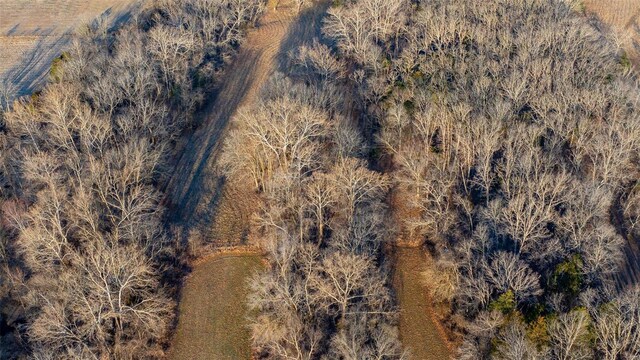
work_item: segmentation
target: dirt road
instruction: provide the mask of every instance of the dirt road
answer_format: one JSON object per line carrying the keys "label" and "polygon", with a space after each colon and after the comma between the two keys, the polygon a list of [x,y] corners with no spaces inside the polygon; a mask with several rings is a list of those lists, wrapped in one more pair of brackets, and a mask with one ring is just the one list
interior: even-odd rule
{"label": "dirt road", "polygon": [[424,282],[422,274],[428,262],[427,256],[421,247],[397,247],[395,255],[393,283],[398,299],[400,309],[400,322],[399,327],[400,339],[404,347],[409,351],[410,359],[417,360],[443,360],[450,359],[452,355],[445,337],[444,330],[440,328],[434,316],[428,296],[427,286]]}
{"label": "dirt road", "polygon": [[261,255],[256,253],[236,253],[232,254],[216,254],[196,263],[183,288],[179,311],[180,318],[168,357],[173,360],[192,360],[203,359],[235,360],[250,359],[251,353],[250,330],[247,325],[249,313],[245,302],[248,292],[247,279],[253,274],[263,268]]}
{"label": "dirt road", "polygon": [[[274,71],[281,69],[290,50],[319,36],[323,17],[330,2],[325,0],[320,1],[298,13],[290,0],[280,0],[277,9],[273,9],[276,1],[270,0],[266,12],[256,28],[249,31],[247,38],[233,62],[226,70],[206,108],[197,116],[198,128],[183,139],[176,152],[181,156],[175,160],[176,165],[166,190],[169,207],[172,215],[171,222],[184,227],[186,233],[195,229],[205,236],[211,233],[212,222],[220,211],[228,211],[232,213],[230,217],[243,218],[250,209],[251,204],[243,204],[243,196],[227,191],[221,177],[215,170],[215,164],[221,152],[225,133],[232,117],[240,107],[254,102],[262,86]],[[243,233],[242,229],[235,229],[237,233],[227,235],[233,237]],[[246,225],[250,222],[241,220],[236,223]]]}

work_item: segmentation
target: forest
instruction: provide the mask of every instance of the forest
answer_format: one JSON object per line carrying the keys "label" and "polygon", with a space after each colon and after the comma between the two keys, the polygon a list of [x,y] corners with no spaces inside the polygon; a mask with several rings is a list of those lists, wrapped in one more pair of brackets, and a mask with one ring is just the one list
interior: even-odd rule
{"label": "forest", "polygon": [[616,279],[626,241],[638,240],[638,86],[621,53],[599,30],[579,16],[577,4],[554,0],[390,2],[363,0],[332,9],[324,31],[335,40],[338,55],[356,66],[351,77],[365,110],[364,118],[378,147],[378,159],[393,183],[396,217],[402,236],[423,238],[436,256],[438,265],[424,275],[432,285],[433,298],[451,305],[450,327],[464,335],[457,356],[462,359],[484,358],[513,359],[633,359],[640,355],[638,323],[640,293],[636,284]]}
{"label": "forest", "polygon": [[[443,323],[460,359],[640,359],[640,290],[626,255],[640,240],[640,86],[624,54],[593,19],[585,18],[580,2],[560,0],[334,0],[323,20],[321,37],[287,54],[286,65],[270,76],[257,101],[240,108],[233,118],[217,167],[229,183],[244,183],[257,198],[250,226],[266,256],[267,270],[249,278],[253,356],[259,359],[411,359],[398,334],[398,304],[392,286],[390,252],[401,239],[425,247],[435,262],[422,274],[432,301],[446,309]],[[173,209],[163,202],[179,136],[198,125],[195,115],[252,27],[257,26],[267,4],[259,0],[159,0],[145,7],[130,22],[114,29],[94,22],[52,66],[50,84],[40,92],[7,107],[1,112],[0,358],[73,359],[115,359],[164,358],[175,323],[180,277],[194,250],[178,238],[167,221]],[[297,11],[315,3],[298,1]]]}
{"label": "forest", "polygon": [[1,149],[2,153],[2,241],[0,245],[0,298],[13,323],[12,330],[2,337],[0,357],[21,357],[40,359],[136,359],[161,357],[175,313],[176,275],[184,259],[185,248],[163,227],[165,212],[160,187],[167,175],[172,144],[183,129],[193,126],[192,114],[202,101],[204,93],[242,41],[246,28],[256,22],[265,5],[258,1],[234,0],[214,1],[162,0],[149,5],[120,29],[108,29],[101,23],[90,24],[51,68],[51,82],[43,91],[13,105],[2,117]]}

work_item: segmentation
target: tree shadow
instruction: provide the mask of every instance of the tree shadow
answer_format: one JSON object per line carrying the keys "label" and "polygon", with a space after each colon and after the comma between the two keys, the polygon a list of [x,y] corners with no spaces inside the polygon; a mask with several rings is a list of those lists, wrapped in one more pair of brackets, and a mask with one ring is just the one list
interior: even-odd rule
{"label": "tree shadow", "polygon": [[628,28],[630,32],[631,42],[632,51],[631,60],[636,70],[640,71],[640,14],[634,17]]}
{"label": "tree shadow", "polygon": [[291,62],[292,54],[290,49],[296,49],[303,45],[309,45],[315,40],[320,40],[322,36],[322,31],[323,21],[327,11],[331,4],[331,1],[326,0],[322,0],[315,4],[301,9],[296,20],[290,27],[281,45],[276,59],[278,72],[287,73],[291,68]]}
{"label": "tree shadow", "polygon": [[0,75],[0,84],[12,90],[6,101],[11,102],[16,99],[33,93],[40,90],[47,84],[49,71],[53,60],[57,57],[69,46],[76,32],[83,26],[90,26],[98,22],[106,22],[108,29],[113,30],[127,23],[131,18],[134,12],[140,10],[140,3],[134,3],[121,10],[115,12],[111,6],[85,25],[81,25],[75,28],[70,28],[59,30],[52,28],[42,28],[38,27],[28,32],[21,31],[19,23],[13,25],[7,33],[5,41],[19,40],[28,41],[28,37],[36,37],[35,41],[16,62]]}
{"label": "tree shadow", "polygon": [[12,97],[16,98],[31,94],[41,88],[46,82],[51,64],[54,58],[58,56],[63,48],[69,44],[70,37],[66,35],[52,36],[40,36],[32,48],[32,49],[24,54],[18,63],[2,74],[3,82],[8,82],[15,90]]}
{"label": "tree shadow", "polygon": [[12,28],[7,31],[6,35],[8,36],[15,35],[17,32],[20,25],[20,23],[16,23]]}

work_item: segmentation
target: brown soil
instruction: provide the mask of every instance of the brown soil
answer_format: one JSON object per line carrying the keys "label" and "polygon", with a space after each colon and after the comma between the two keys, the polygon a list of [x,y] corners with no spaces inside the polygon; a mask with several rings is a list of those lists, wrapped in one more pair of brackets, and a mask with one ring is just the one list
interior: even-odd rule
{"label": "brown soil", "polygon": [[422,274],[430,260],[426,252],[420,247],[395,247],[395,253],[393,284],[398,298],[400,310],[400,321],[399,328],[401,341],[404,347],[409,350],[411,359],[418,360],[443,360],[453,358],[453,345],[449,343],[444,329],[437,319],[428,294],[428,284],[424,283]]}
{"label": "brown soil", "polygon": [[71,33],[80,25],[92,20],[98,16],[108,17],[122,11],[135,2],[131,0],[36,0],[32,1],[18,0],[2,0],[0,16],[0,35],[45,35]]}
{"label": "brown soil", "polygon": [[109,23],[125,19],[134,1],[130,0],[39,0],[35,1],[13,0],[2,0],[0,6],[0,86],[7,84],[12,87],[14,96],[20,96],[27,95],[37,90],[45,83],[52,60],[59,55],[69,44],[71,36],[76,29],[98,17],[104,18]]}

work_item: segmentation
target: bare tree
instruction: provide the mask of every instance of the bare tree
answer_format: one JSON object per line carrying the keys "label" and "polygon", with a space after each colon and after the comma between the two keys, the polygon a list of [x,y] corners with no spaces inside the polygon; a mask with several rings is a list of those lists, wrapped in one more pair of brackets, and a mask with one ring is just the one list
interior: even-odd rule
{"label": "bare tree", "polygon": [[332,189],[334,198],[346,219],[352,219],[358,206],[379,198],[385,193],[389,185],[387,179],[382,175],[366,169],[360,160],[352,159],[342,159],[337,162],[329,175],[329,180],[332,184]]}
{"label": "bare tree", "polygon": [[258,105],[258,109],[246,110],[240,113],[238,120],[238,128],[231,133],[226,146],[226,157],[224,161],[230,176],[248,172],[252,175],[256,189],[263,187],[267,179],[278,169],[286,171],[295,166],[299,168],[304,172],[310,172],[317,167],[317,140],[327,133],[326,122],[327,116],[321,112],[287,97]]}
{"label": "bare tree", "polygon": [[456,293],[459,281],[459,275],[457,267],[455,263],[449,260],[439,259],[439,261],[434,261],[434,266],[428,266],[426,270],[424,270],[423,274],[424,281],[428,286],[431,297],[438,302],[448,302],[452,301]]}
{"label": "bare tree", "polygon": [[2,151],[4,156],[1,175],[12,188],[6,193],[25,208],[15,208],[5,214],[12,228],[12,246],[6,263],[20,264],[13,279],[17,289],[11,295],[22,307],[18,316],[31,352],[24,357],[69,359],[82,358],[95,359],[158,358],[162,356],[175,306],[160,280],[167,266],[180,261],[177,244],[168,240],[161,225],[163,210],[157,185],[161,183],[160,169],[165,165],[172,149],[171,142],[187,125],[192,111],[201,97],[203,80],[211,78],[213,68],[220,68],[241,40],[246,26],[255,21],[263,6],[261,1],[226,0],[189,2],[168,0],[155,3],[143,13],[134,13],[132,22],[113,31],[98,22],[76,38],[70,46],[68,60],[63,63],[63,76],[30,100],[18,103],[3,115]]}
{"label": "bare tree", "polygon": [[317,292],[318,302],[322,304],[327,311],[335,304],[338,308],[337,315],[343,320],[347,315],[351,305],[357,300],[364,299],[371,296],[376,296],[366,286],[368,282],[366,278],[370,278],[373,273],[373,265],[369,259],[357,255],[334,252],[322,260],[322,272],[316,273],[312,279],[312,285]]}
{"label": "bare tree", "polygon": [[308,200],[311,211],[314,215],[318,233],[317,238],[318,247],[323,243],[325,233],[324,229],[327,221],[331,206],[335,204],[335,200],[332,194],[326,174],[316,173],[311,181],[307,183],[305,194]]}
{"label": "bare tree", "polygon": [[345,7],[338,7],[330,9],[323,31],[326,35],[338,40],[338,44],[342,51],[358,60],[362,64],[368,65],[378,59],[377,49],[374,43],[396,40],[404,30],[406,11],[409,5],[406,1],[389,2],[380,0],[363,0],[357,6]]}
{"label": "bare tree", "polygon": [[391,358],[396,359],[407,359],[406,354],[402,352],[398,338],[397,330],[394,328],[385,324],[380,324],[376,327],[372,329],[367,329],[372,326],[367,324],[368,316],[361,316],[359,317],[350,317],[348,322],[331,340],[331,356],[347,360],[365,359],[374,359],[379,360]]}
{"label": "bare tree", "polygon": [[622,358],[627,359],[632,359],[640,356],[640,333],[638,329],[640,325],[640,307],[638,302],[639,292],[637,285],[595,312],[595,318],[594,327],[597,334],[597,347],[604,359],[610,360]]}
{"label": "bare tree", "polygon": [[526,263],[519,259],[518,255],[506,252],[497,252],[493,257],[491,263],[487,263],[485,271],[487,275],[488,279],[498,292],[503,293],[512,290],[518,302],[523,302],[532,301],[533,297],[541,295],[543,291],[540,287],[539,280],[539,275],[532,271]]}
{"label": "bare tree", "polygon": [[522,324],[516,320],[508,323],[505,327],[499,334],[497,338],[499,342],[496,357],[498,359],[506,359],[534,360],[547,358],[547,355],[544,350],[540,351],[537,347],[527,336],[526,330]]}
{"label": "bare tree", "polygon": [[[469,321],[460,321],[468,332],[498,294],[513,290],[517,302],[550,306],[559,316],[549,326],[549,353],[530,342],[525,325],[498,318],[488,333],[468,335],[459,354],[466,359],[494,356],[505,358],[592,358],[596,356],[625,357],[614,349],[617,339],[596,355],[591,337],[589,314],[581,310],[568,311],[579,301],[587,301],[592,312],[606,300],[621,256],[622,235],[637,236],[637,207],[634,176],[638,173],[638,155],[637,85],[621,72],[616,59],[617,50],[595,26],[578,17],[569,5],[561,1],[517,1],[493,0],[484,2],[437,0],[408,9],[398,2],[386,7],[374,1],[350,1],[331,11],[323,32],[337,42],[340,59],[355,69],[347,79],[357,91],[369,119],[373,119],[377,144],[385,154],[381,163],[393,183],[394,199],[409,199],[395,209],[402,219],[401,232],[436,241],[437,262],[448,269],[443,276],[428,274],[443,298],[452,300],[452,310]],[[550,290],[548,278],[568,263],[566,259],[577,259],[570,272],[577,278],[577,289]],[[396,6],[408,15],[397,22],[387,22],[384,14]],[[610,213],[619,196],[624,220]]]}
{"label": "bare tree", "polygon": [[632,232],[636,234],[640,234],[640,191],[636,191],[635,189],[627,193],[623,208],[623,212],[629,224],[629,227]]}
{"label": "bare tree", "polygon": [[572,359],[592,359],[594,354],[588,345],[589,339],[589,329],[591,322],[589,314],[583,310],[575,310],[568,313],[559,315],[557,319],[549,324],[548,330],[552,347],[551,347],[554,357],[565,360]]}
{"label": "bare tree", "polygon": [[[345,77],[345,64],[333,56],[330,49],[326,46],[316,41],[310,46],[304,45],[299,48],[296,63],[304,68],[308,71],[318,74],[323,80],[330,82],[335,82]],[[304,0],[298,0],[299,4],[304,2]]]}

